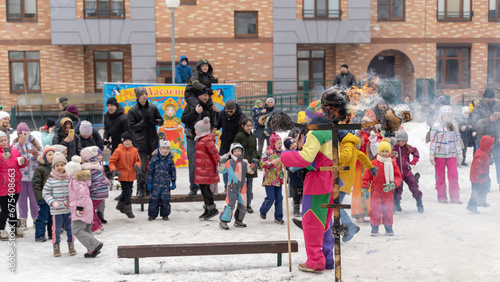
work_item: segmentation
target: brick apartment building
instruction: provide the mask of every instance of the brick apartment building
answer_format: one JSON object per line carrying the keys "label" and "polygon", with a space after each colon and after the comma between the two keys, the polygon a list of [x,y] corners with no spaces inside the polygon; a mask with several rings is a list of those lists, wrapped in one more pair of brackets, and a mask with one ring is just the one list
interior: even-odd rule
{"label": "brick apartment building", "polygon": [[[396,78],[401,80],[402,96],[416,97],[417,79],[435,79],[439,87],[456,102],[483,92],[486,86],[500,87],[500,41],[497,35],[500,31],[500,0],[265,0],[261,1],[181,0],[181,5],[175,12],[176,61],[183,55],[189,56],[192,65],[200,58],[211,60],[218,81],[313,80],[333,80],[341,65],[346,62],[359,81],[371,69],[383,78]],[[0,74],[0,104],[5,107],[25,103],[28,96],[30,104],[53,104],[55,97],[64,95],[83,102],[99,101],[103,81],[148,82],[171,82],[171,13],[162,0],[6,0],[0,4]]]}

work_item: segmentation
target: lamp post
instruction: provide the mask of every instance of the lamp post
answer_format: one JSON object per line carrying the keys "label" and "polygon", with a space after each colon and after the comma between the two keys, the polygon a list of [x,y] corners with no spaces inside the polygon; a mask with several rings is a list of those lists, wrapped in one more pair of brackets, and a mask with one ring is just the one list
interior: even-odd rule
{"label": "lamp post", "polygon": [[180,0],[165,0],[165,3],[167,7],[171,9],[172,15],[171,14],[172,22],[172,32],[171,36],[172,40],[172,84],[176,83],[175,82],[175,26],[174,13],[175,9],[179,7],[180,3]]}

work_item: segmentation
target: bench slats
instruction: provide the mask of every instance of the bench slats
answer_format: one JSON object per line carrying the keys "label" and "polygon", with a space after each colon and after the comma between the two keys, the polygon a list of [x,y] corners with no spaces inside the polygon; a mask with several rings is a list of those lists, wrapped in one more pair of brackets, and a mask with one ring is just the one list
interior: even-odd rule
{"label": "bench slats", "polygon": [[[181,256],[225,255],[236,254],[276,253],[288,253],[288,241],[284,240],[285,241],[271,241],[239,242],[215,243],[174,244],[145,245],[127,246],[118,246],[118,258],[135,258],[158,257]],[[293,240],[291,242],[291,252],[298,252],[298,245],[297,241]]]}

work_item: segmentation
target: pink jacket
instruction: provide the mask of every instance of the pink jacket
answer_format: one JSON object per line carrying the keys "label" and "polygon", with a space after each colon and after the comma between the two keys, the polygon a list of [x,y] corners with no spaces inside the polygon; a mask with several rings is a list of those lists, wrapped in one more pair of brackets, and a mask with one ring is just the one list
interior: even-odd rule
{"label": "pink jacket", "polygon": [[[22,177],[21,169],[26,167],[29,163],[25,157],[25,163],[19,167],[17,158],[22,157],[20,153],[16,149],[11,147],[11,158],[4,161],[2,156],[1,156],[4,152],[5,148],[0,148],[0,196],[6,196],[13,192],[16,194],[20,193],[21,188],[20,184]],[[9,191],[9,188],[14,188],[14,191]]]}
{"label": "pink jacket", "polygon": [[[83,170],[76,173],[69,178],[69,186],[68,190],[69,196],[69,201],[72,221],[80,220],[86,223],[91,224],[93,219],[93,208],[92,201],[90,197],[91,174],[90,170]],[[83,207],[83,216],[76,216],[77,207]]]}

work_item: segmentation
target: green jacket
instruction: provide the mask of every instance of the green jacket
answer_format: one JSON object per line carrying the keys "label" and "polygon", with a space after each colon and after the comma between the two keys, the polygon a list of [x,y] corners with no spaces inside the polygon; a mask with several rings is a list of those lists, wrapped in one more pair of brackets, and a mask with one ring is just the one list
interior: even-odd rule
{"label": "green jacket", "polygon": [[[246,132],[242,131],[236,135],[234,140],[233,143],[239,143],[243,146],[244,150],[244,159],[246,159],[250,164],[253,158],[255,158],[260,160],[260,157],[257,152],[257,145],[256,136],[254,133],[250,133],[250,135],[246,134]],[[247,179],[248,178],[257,178],[258,176],[257,170],[255,168],[255,173],[253,174],[246,174]]]}
{"label": "green jacket", "polygon": [[42,191],[45,184],[50,175],[51,171],[51,166],[50,164],[46,164],[41,155],[39,155],[37,161],[38,159],[39,164],[35,170],[32,182],[33,186],[33,190],[37,201],[42,200],[43,200]]}

